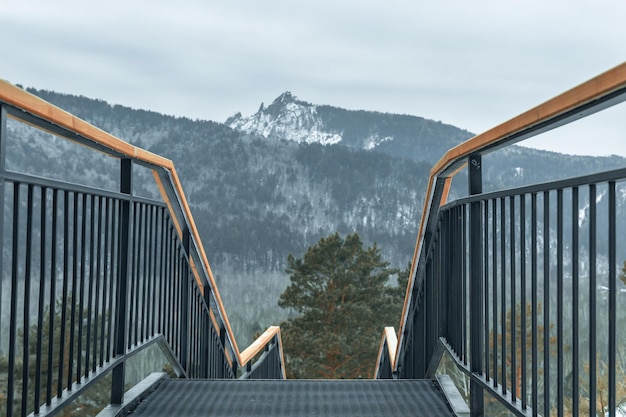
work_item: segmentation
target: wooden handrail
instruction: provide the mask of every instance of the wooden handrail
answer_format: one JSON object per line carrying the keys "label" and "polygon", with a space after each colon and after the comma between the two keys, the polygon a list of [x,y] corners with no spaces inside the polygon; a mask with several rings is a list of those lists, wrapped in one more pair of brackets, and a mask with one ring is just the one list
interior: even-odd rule
{"label": "wooden handrail", "polygon": [[[404,327],[407,319],[407,310],[422,249],[426,224],[433,208],[437,210],[441,201],[433,201],[435,184],[438,179],[445,180],[447,188],[451,179],[464,165],[468,156],[476,153],[485,154],[502,147],[510,145],[599,111],[610,106],[626,100],[626,62],[625,62],[527,111],[493,128],[466,141],[447,151],[431,170],[421,218],[417,240],[399,328],[400,344],[402,344]],[[448,197],[446,191],[443,197]]]}
{"label": "wooden handrail", "polygon": [[377,359],[376,366],[374,373],[374,378],[377,377],[379,368],[381,363],[382,356],[384,349],[382,348],[386,345],[387,347],[391,369],[394,370],[395,369],[396,357],[398,342],[397,336],[395,330],[393,326],[389,326],[384,328],[379,348],[379,351]]}
{"label": "wooden handrail", "polygon": [[[198,231],[179,178],[174,165],[172,161],[168,159],[132,145],[110,134],[24,90],[0,78],[0,100],[27,113],[74,133],[84,139],[109,149],[115,154],[133,159],[153,167],[154,178],[166,204],[176,224],[177,231],[180,237],[182,232],[172,203],[166,193],[156,169],[162,169],[166,171],[173,187],[197,248],[206,273],[212,286],[217,304],[239,365],[244,366],[254,355],[248,355],[243,356],[240,352],[213,275]],[[272,326],[266,332],[275,333],[276,329]],[[204,291],[203,284],[199,282],[200,290]]]}
{"label": "wooden handrail", "polygon": [[[243,362],[241,363],[245,364],[252,360],[257,355],[263,351],[266,345],[267,345],[276,337],[280,346],[282,346],[281,334],[279,326],[270,326],[267,330],[252,343],[241,353],[240,357]],[[284,357],[281,349],[281,367],[283,374],[283,379],[286,379]]]}

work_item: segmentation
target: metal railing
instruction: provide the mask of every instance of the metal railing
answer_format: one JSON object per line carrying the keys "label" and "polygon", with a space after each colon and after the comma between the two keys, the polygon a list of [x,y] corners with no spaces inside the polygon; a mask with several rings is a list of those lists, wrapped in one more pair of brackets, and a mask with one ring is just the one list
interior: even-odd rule
{"label": "metal railing", "polygon": [[[0,196],[1,205],[0,311],[4,312],[0,329],[0,388],[1,413],[8,415],[54,415],[68,409],[68,405],[98,383],[106,383],[111,404],[120,404],[124,399],[126,362],[152,346],[159,346],[176,376],[195,378],[267,378],[285,378],[279,328],[273,326],[245,352],[239,351],[173,164],[165,159],[129,145],[13,86],[0,81]],[[9,171],[6,167],[7,122],[8,118],[103,153],[119,161],[119,191],[111,191]],[[139,197],[134,191],[133,170],[139,166],[150,169],[162,200]]]}
{"label": "metal railing", "polygon": [[[482,155],[594,113],[626,99],[626,63],[615,68],[449,151],[432,171],[401,322],[398,350],[394,362],[385,358],[388,350],[381,348],[379,363],[392,363],[391,368],[378,367],[379,377],[388,377],[390,368],[396,378],[433,378],[445,354],[469,380],[468,399],[473,416],[491,415],[495,401],[514,415],[615,415],[626,400],[624,353],[619,347],[626,340],[626,312],[617,308],[618,272],[624,259],[618,259],[618,235],[626,226],[618,212],[625,190],[626,169],[500,192],[482,193]],[[445,205],[451,178],[467,165],[469,197]]]}
{"label": "metal railing", "polygon": [[384,331],[379,350],[376,366],[374,373],[374,379],[393,379],[395,376],[395,362],[397,350],[397,336],[393,327],[386,327]]}
{"label": "metal railing", "polygon": [[[244,379],[285,379],[284,359],[283,355],[280,328],[276,326],[271,326],[245,350],[241,354],[242,360],[245,364],[245,373],[239,378]],[[253,356],[258,356],[258,359],[253,363]]]}

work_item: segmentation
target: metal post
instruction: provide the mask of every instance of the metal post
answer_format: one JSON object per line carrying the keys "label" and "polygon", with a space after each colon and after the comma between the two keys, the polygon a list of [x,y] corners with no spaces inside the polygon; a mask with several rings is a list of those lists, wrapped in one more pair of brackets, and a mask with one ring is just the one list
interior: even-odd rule
{"label": "metal post", "polygon": [[180,359],[181,365],[186,372],[190,370],[188,368],[189,360],[189,354],[188,350],[189,342],[189,329],[190,325],[189,320],[189,314],[190,296],[192,281],[191,270],[189,266],[190,260],[190,233],[188,228],[184,226],[182,236],[182,243],[185,259],[182,266],[181,299],[180,312],[181,316],[180,337]]}
{"label": "metal post", "polygon": [[[115,325],[114,354],[116,357],[123,356],[126,350],[126,334],[127,288],[129,268],[128,264],[130,247],[129,244],[129,236],[131,212],[131,205],[130,196],[132,193],[132,160],[128,158],[122,158],[121,162],[120,193],[129,194],[129,199],[121,201],[119,225],[120,232],[119,241],[119,253],[117,287],[117,298],[115,316]],[[124,359],[112,370],[111,404],[122,404],[124,395],[125,366]]]}
{"label": "metal post", "polygon": [[211,288],[207,284],[204,288],[204,301],[206,305],[207,309],[206,315],[203,319],[203,336],[200,342],[201,347],[202,363],[203,363],[202,370],[203,374],[200,376],[203,378],[208,378],[210,373],[209,366],[210,347],[209,342],[211,335],[211,318],[210,320],[211,305],[210,301],[211,297]]}
{"label": "metal post", "polygon": [[[7,136],[6,131],[7,115],[5,106],[0,104],[0,311],[2,311],[2,283],[4,274],[3,271],[4,245],[3,247],[4,239],[4,216],[5,194],[5,172],[6,150],[6,144]],[[0,356],[4,356],[3,348],[0,345]]]}
{"label": "metal post", "polygon": [[[483,348],[482,332],[483,314],[482,284],[483,278],[482,273],[483,267],[482,263],[483,259],[482,225],[481,202],[472,202],[470,206],[469,231],[469,263],[470,325],[469,333],[470,341],[470,371],[474,374],[482,374]],[[480,154],[470,155],[468,167],[469,194],[474,195],[482,193],[482,163]],[[484,397],[483,390],[473,378],[470,385],[470,408],[472,417],[484,416]]]}
{"label": "metal post", "polygon": [[608,382],[609,417],[615,417],[617,404],[616,393],[617,344],[617,298],[616,300],[617,285],[616,281],[617,277],[617,261],[616,257],[617,237],[617,214],[616,185],[615,181],[610,181],[608,185],[609,197],[609,229],[608,234],[609,256],[609,315],[608,319],[609,323],[608,358],[609,369]]}
{"label": "metal post", "polygon": [[[224,325],[220,322],[219,333],[219,342],[222,348],[221,353],[222,354],[219,358],[219,362],[226,363],[226,342],[225,344],[226,338],[226,330]],[[217,365],[219,371],[218,376],[219,380],[220,379],[228,377],[225,371],[226,366],[221,366],[221,364]],[[219,351],[219,347],[217,350]]]}

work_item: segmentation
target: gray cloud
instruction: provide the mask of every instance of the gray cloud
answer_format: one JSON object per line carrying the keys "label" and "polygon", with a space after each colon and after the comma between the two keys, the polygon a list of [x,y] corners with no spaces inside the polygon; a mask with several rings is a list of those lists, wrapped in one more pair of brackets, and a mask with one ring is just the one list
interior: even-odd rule
{"label": "gray cloud", "polygon": [[[614,1],[552,0],[483,0],[476,2],[453,0],[444,2],[393,0],[330,1],[247,0],[227,2],[191,0],[176,2],[137,0],[130,2],[115,0],[88,2],[77,0],[11,2],[0,0],[0,36],[5,40],[1,45],[0,77],[15,83],[100,98],[111,102],[183,116],[221,121],[236,112],[254,113],[261,101],[268,102],[288,89],[305,101],[349,108],[413,114],[447,122],[479,133],[557,94],[620,63],[624,58],[626,28],[621,21],[626,6]],[[586,140],[580,135],[581,146],[575,152],[600,154],[617,153],[626,155],[626,147],[609,141],[595,141],[593,148],[583,146]],[[609,129],[604,119],[601,132],[617,141],[626,133],[619,122]],[[573,150],[573,138],[566,144],[536,142],[535,146],[555,147],[563,151]]]}

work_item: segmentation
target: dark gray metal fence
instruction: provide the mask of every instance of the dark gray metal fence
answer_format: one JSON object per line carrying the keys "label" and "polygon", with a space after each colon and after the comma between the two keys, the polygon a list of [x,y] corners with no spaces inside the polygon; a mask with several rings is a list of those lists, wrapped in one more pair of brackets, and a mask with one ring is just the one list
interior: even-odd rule
{"label": "dark gray metal fence", "polygon": [[240,379],[284,379],[283,360],[279,333],[272,338],[272,341],[264,346],[264,350],[260,353],[258,358],[253,364],[250,360],[245,367],[245,372],[240,377]]}
{"label": "dark gray metal fence", "polygon": [[[618,248],[617,238],[625,229],[623,197],[625,191],[626,169],[501,192],[472,196],[443,207],[439,213],[436,230],[425,251],[425,265],[419,270],[406,327],[406,338],[398,369],[401,378],[421,378],[431,376],[444,347],[452,354],[482,395],[483,390],[517,415],[615,415],[616,407],[626,402],[623,389],[618,399],[617,381],[624,380],[623,351],[617,348],[625,342],[626,313],[617,307],[617,297],[621,297],[618,269],[624,259],[624,247]],[[478,267],[478,289],[472,287],[471,270]],[[471,357],[472,349],[480,355],[479,368]]]}
{"label": "dark gray metal fence", "polygon": [[[163,168],[139,162],[88,140],[47,121],[0,102],[0,236],[0,272],[0,311],[4,312],[0,329],[0,388],[0,412],[7,416],[35,414],[54,415],[65,409],[75,399],[97,383],[111,377],[108,390],[111,404],[122,404],[125,388],[125,373],[128,360],[151,345],[159,345],[177,376],[192,378],[235,378],[239,372],[239,353],[227,330],[227,320],[223,317],[196,243],[190,236],[188,220],[178,204],[176,192]],[[8,171],[6,167],[7,116],[113,156],[119,160],[119,193]],[[133,193],[133,167],[138,163],[146,165],[163,180],[170,207],[163,202],[139,197]],[[245,377],[283,378],[281,345],[278,336],[253,366],[248,362]]]}
{"label": "dark gray metal fence", "polygon": [[[619,238],[626,225],[626,169],[494,193],[482,193],[482,155],[585,117],[624,101],[626,97],[626,64],[622,64],[449,150],[432,169],[400,330],[398,350],[393,375],[399,378],[432,378],[440,365],[447,368],[450,361],[441,359],[446,355],[466,377],[463,381],[472,416],[503,415],[502,408],[516,415],[616,415],[626,408],[626,351],[626,311],[619,302],[626,292],[626,268],[620,272],[626,258],[626,246]],[[465,164],[468,168],[468,198],[443,206],[451,179]]]}

